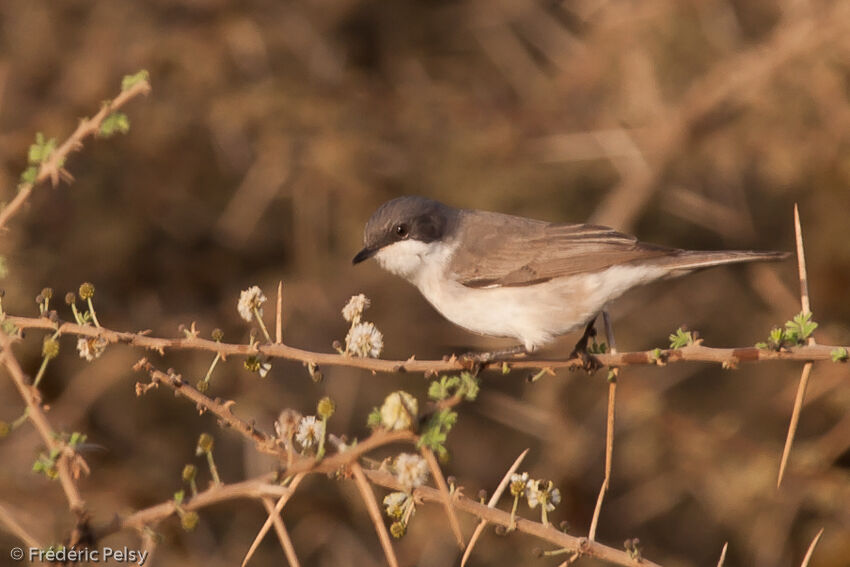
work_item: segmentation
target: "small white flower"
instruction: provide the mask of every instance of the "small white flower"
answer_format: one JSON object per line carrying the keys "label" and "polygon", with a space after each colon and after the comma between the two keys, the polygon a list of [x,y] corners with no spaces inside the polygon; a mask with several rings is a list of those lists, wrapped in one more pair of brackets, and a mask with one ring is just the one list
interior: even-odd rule
{"label": "small white flower", "polygon": [[258,371],[259,375],[261,378],[265,378],[271,370],[272,366],[270,362],[263,362],[260,364],[260,368]]}
{"label": "small white flower", "polygon": [[90,362],[97,358],[99,358],[105,350],[108,343],[107,340],[102,337],[79,337],[77,344],[77,349],[80,357]]}
{"label": "small white flower", "polygon": [[529,507],[533,509],[540,505],[545,508],[547,512],[554,510],[556,506],[561,500],[560,489],[554,488],[551,481],[533,480],[527,484],[528,486],[526,494]]}
{"label": "small white flower", "polygon": [[371,357],[375,358],[379,356],[383,347],[383,334],[370,322],[364,322],[353,325],[346,336],[346,348],[345,352],[351,355],[359,357]]}
{"label": "small white flower", "polygon": [[383,499],[383,504],[386,508],[386,514],[391,518],[398,520],[402,518],[406,506],[410,497],[407,493],[401,492],[392,492]]}
{"label": "small white flower", "polygon": [[263,314],[262,305],[267,299],[260,288],[255,285],[241,292],[237,307],[239,313],[242,318],[249,322],[253,320],[255,308],[261,318]]}
{"label": "small white flower", "polygon": [[346,321],[359,324],[362,313],[370,306],[370,300],[362,293],[351,297],[348,302],[342,310],[342,315]]}
{"label": "small white flower", "polygon": [[315,416],[306,416],[301,419],[296,434],[296,439],[301,446],[305,449],[317,444],[323,433],[322,430],[322,424],[318,422]]}
{"label": "small white flower", "polygon": [[520,474],[516,473],[512,474],[510,480],[510,491],[513,496],[519,496],[523,494],[526,490],[528,483],[529,476],[527,472]]}
{"label": "small white flower", "polygon": [[418,402],[412,395],[404,391],[397,391],[388,395],[380,409],[381,425],[386,429],[392,431],[410,429],[413,424],[418,412]]}
{"label": "small white flower", "polygon": [[296,432],[296,430],[302,417],[300,413],[291,409],[284,409],[280,414],[277,420],[275,421],[274,426],[278,439],[286,441],[292,439]]}
{"label": "small white flower", "polygon": [[407,492],[425,483],[428,477],[429,472],[427,463],[422,457],[416,454],[406,453],[401,453],[395,458],[394,465],[396,479]]}

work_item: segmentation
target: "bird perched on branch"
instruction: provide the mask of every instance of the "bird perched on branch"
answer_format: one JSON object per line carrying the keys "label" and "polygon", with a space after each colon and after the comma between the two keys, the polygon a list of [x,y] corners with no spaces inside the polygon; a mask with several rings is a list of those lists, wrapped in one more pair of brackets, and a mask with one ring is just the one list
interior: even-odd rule
{"label": "bird perched on branch", "polygon": [[476,334],[519,340],[518,346],[493,353],[483,353],[477,360],[488,361],[499,355],[533,352],[553,339],[587,325],[584,334],[571,355],[581,357],[587,367],[595,365],[586,348],[596,318],[606,304],[632,288],[661,279],[676,277],[704,268],[727,264],[785,259],[788,253],[748,251],[690,251],[640,242],[636,238],[599,225],[553,223],[500,213],[454,208],[424,197],[406,196],[387,201],[376,210],[364,227],[364,248],[352,259],[355,265],[373,256],[384,269],[407,280],[448,320]]}

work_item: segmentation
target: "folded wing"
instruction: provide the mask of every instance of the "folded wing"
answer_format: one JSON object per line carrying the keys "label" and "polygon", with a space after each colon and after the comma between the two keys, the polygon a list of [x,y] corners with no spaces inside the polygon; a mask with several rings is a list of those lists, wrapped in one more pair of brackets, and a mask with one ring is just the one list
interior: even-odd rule
{"label": "folded wing", "polygon": [[476,218],[461,223],[460,236],[465,245],[456,252],[449,267],[451,275],[455,280],[469,287],[522,286],[544,282],[554,278],[600,271],[613,266],[641,260],[677,256],[681,250],[642,243],[633,237],[603,226],[583,224],[555,224],[495,213],[475,212]]}

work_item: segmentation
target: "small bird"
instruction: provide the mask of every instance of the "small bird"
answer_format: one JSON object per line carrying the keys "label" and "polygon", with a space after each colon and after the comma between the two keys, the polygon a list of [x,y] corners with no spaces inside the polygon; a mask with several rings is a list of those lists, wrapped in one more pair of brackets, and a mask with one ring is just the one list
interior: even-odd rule
{"label": "small bird", "polygon": [[601,225],[553,223],[488,211],[457,209],[427,198],[408,195],[388,201],[377,209],[364,227],[364,248],[352,259],[355,265],[373,256],[384,269],[407,280],[448,320],[477,334],[518,340],[519,346],[483,355],[477,360],[488,361],[499,355],[531,353],[558,337],[587,325],[584,334],[572,354],[589,365],[591,361],[586,349],[595,319],[607,304],[635,286],[678,276],[700,269],[727,264],[785,259],[788,253],[748,251],[690,251],[640,242],[634,237]]}

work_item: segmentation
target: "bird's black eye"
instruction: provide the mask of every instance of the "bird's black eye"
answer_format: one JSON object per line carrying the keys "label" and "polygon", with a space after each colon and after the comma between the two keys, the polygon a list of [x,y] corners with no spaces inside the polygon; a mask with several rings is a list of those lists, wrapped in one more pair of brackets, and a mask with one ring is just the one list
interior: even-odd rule
{"label": "bird's black eye", "polygon": [[407,225],[403,224],[400,224],[395,226],[395,232],[398,237],[403,239],[408,237],[409,233]]}

